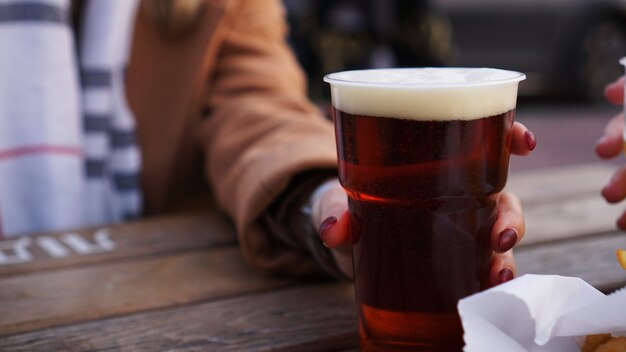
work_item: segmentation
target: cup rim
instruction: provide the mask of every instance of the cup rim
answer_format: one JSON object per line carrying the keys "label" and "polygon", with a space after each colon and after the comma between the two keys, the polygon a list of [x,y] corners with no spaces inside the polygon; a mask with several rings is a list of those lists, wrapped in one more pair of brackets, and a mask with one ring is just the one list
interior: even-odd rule
{"label": "cup rim", "polygon": [[[426,89],[459,88],[493,86],[516,83],[526,79],[526,75],[520,72],[495,68],[479,67],[414,67],[412,68],[380,68],[356,70],[349,70],[336,72],[325,75],[323,80],[333,86],[367,87],[372,88],[389,88],[412,89]],[[357,74],[362,72],[381,71],[399,72],[406,71],[418,71],[421,70],[454,70],[458,71],[463,70],[477,71],[482,70],[489,70],[503,74],[503,78],[481,81],[439,83],[427,82],[411,83],[391,82],[374,82],[355,79],[348,79],[340,77],[349,74]],[[626,61],[626,57],[621,60]]]}

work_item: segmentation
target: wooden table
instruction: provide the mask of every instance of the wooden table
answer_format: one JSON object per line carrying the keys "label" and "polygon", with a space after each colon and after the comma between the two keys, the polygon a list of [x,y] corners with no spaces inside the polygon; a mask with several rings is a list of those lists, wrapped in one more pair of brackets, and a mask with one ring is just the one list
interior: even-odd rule
{"label": "wooden table", "polygon": [[[86,350],[173,351],[357,351],[357,335],[352,286],[345,283],[299,281],[267,277],[246,267],[239,252],[229,223],[214,212],[147,219],[140,222],[61,234],[42,235],[29,238],[0,241],[0,351],[82,351]],[[574,167],[512,175],[508,186],[523,199],[528,226],[527,236],[516,252],[520,273],[558,274],[581,277],[604,291],[609,291],[626,284],[626,272],[618,267],[614,253],[616,247],[626,247],[626,236],[615,231],[614,222],[621,210],[620,206],[609,206],[599,197],[599,190],[611,174],[611,169],[601,165],[584,165]]]}

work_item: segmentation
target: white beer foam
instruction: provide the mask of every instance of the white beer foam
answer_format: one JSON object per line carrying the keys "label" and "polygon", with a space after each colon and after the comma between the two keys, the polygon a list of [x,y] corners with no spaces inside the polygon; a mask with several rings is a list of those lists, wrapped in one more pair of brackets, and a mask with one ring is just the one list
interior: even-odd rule
{"label": "white beer foam", "polygon": [[347,71],[331,74],[325,77],[325,81],[331,84],[332,101],[335,108],[350,114],[422,120],[469,120],[501,114],[515,108],[518,84],[526,77],[518,72],[486,68],[414,68],[410,69],[386,69]]}

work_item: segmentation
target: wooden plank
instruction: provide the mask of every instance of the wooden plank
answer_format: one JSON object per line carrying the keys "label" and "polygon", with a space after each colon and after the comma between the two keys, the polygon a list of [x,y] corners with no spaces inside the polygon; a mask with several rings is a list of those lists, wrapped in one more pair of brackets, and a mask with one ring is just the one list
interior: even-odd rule
{"label": "wooden plank", "polygon": [[538,170],[512,174],[506,188],[520,197],[523,205],[527,228],[526,236],[520,246],[535,244],[542,242],[608,232],[616,229],[615,221],[623,210],[623,205],[610,205],[600,195],[601,190],[611,176],[615,167],[600,163],[586,164]]}
{"label": "wooden plank", "polygon": [[582,164],[521,172],[511,173],[507,182],[506,189],[518,195],[524,204],[528,206],[532,205],[536,203],[541,203],[583,194],[592,194],[599,195],[601,190],[611,177],[616,167],[599,162],[598,163]]}
{"label": "wooden plank", "polygon": [[238,247],[231,246],[217,249],[147,258],[139,260],[104,264],[0,278],[0,335],[14,334],[33,330],[109,317],[204,300],[210,300],[288,285],[293,281],[266,277],[248,268],[244,263]]}
{"label": "wooden plank", "polygon": [[150,351],[293,351],[309,352],[352,350],[357,347],[357,324],[351,284],[328,283],[280,290],[164,310],[150,312],[77,325],[44,330],[0,339],[0,350],[11,351],[107,350]]}
{"label": "wooden plank", "polygon": [[520,246],[527,245],[594,234],[598,234],[616,230],[616,220],[624,210],[624,204],[610,205],[598,194],[592,195],[583,195],[573,198],[556,200],[539,204],[523,205],[526,224],[526,235]]}
{"label": "wooden plank", "polygon": [[0,277],[5,276],[86,264],[152,255],[233,243],[236,241],[232,227],[221,215],[214,211],[200,212],[145,219],[140,221],[108,226],[104,228],[92,228],[69,232],[44,234],[0,241]]}
{"label": "wooden plank", "polygon": [[606,234],[583,237],[573,240],[561,241],[531,246],[522,247],[515,250],[515,254],[518,270],[518,276],[526,273],[541,274],[552,274],[579,277],[600,290],[607,292],[626,285],[626,271],[621,268],[617,261],[615,251],[619,248],[626,248],[626,236],[622,233],[615,232]]}

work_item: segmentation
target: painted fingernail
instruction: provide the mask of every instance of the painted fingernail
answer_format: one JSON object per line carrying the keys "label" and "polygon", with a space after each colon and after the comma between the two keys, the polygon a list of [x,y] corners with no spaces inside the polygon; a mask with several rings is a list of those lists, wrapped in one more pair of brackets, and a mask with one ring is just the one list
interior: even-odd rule
{"label": "painted fingernail", "polygon": [[501,270],[500,269],[499,276],[500,283],[504,283],[510,281],[514,278],[514,274],[513,273],[510,269],[506,268],[505,268]]}
{"label": "painted fingernail", "polygon": [[526,131],[525,134],[525,136],[529,150],[534,150],[537,144],[535,135],[530,131]]}
{"label": "painted fingernail", "polygon": [[325,243],[326,235],[327,230],[337,222],[337,218],[333,216],[329,216],[331,217],[326,218],[321,224],[318,231],[320,238],[323,243]]}
{"label": "painted fingernail", "polygon": [[518,237],[518,236],[515,230],[511,229],[506,229],[500,233],[499,244],[499,252],[502,253],[507,251],[511,249],[517,243]]}

